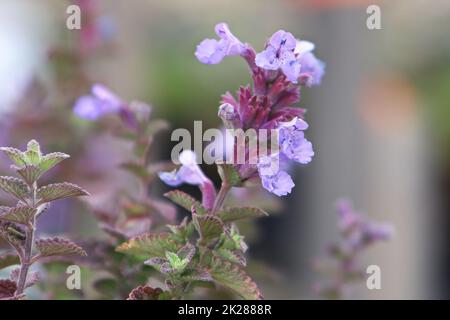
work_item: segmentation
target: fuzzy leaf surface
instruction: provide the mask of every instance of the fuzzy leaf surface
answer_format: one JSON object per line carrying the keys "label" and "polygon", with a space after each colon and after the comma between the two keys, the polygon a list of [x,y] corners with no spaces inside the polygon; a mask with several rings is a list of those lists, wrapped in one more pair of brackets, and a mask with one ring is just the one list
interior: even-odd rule
{"label": "fuzzy leaf surface", "polygon": [[70,197],[83,196],[89,195],[89,193],[80,187],[74,184],[65,182],[63,183],[58,183],[52,184],[39,188],[37,191],[38,199],[39,197],[38,205],[49,202]]}
{"label": "fuzzy leaf surface", "polygon": [[180,248],[180,244],[175,242],[171,234],[164,232],[160,233],[147,233],[130,239],[126,242],[117,247],[116,251],[127,254],[132,255],[143,258],[160,257],[165,257],[166,251],[175,252]]}
{"label": "fuzzy leaf surface", "polygon": [[79,246],[71,241],[66,239],[57,237],[42,239],[36,241],[36,248],[38,249],[40,257],[57,256],[72,256],[76,255],[81,256],[87,256],[86,252]]}

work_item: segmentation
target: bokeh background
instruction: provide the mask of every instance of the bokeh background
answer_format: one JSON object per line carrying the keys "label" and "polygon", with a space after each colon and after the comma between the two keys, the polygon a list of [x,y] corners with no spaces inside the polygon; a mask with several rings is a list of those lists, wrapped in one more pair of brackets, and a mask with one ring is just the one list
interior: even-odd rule
{"label": "bokeh background", "polygon": [[[338,238],[334,208],[336,200],[344,197],[352,200],[356,208],[377,220],[391,222],[396,228],[395,238],[369,250],[362,263],[380,265],[382,273],[382,289],[369,291],[362,284],[354,297],[365,299],[405,299],[450,298],[450,288],[450,2],[445,0],[366,1],[362,0],[236,0],[222,1],[80,0],[88,14],[82,19],[84,34],[65,28],[66,9],[70,2],[61,0],[0,0],[0,144],[23,147],[30,138],[38,138],[46,151],[62,151],[72,155],[72,159],[47,179],[75,181],[93,193],[90,203],[62,201],[42,221],[43,234],[69,233],[82,238],[98,233],[90,211],[93,202],[100,202],[111,189],[127,188],[127,175],[116,168],[129,152],[128,146],[113,138],[98,125],[76,119],[71,110],[76,97],[87,93],[91,84],[98,82],[106,84],[126,100],[139,99],[152,105],[154,117],[166,118],[173,128],[193,128],[193,120],[202,120],[204,128],[218,127],[217,109],[221,95],[251,81],[242,59],[230,58],[215,66],[202,65],[194,57],[195,46],[205,37],[213,37],[213,27],[218,22],[228,22],[233,32],[242,40],[261,50],[267,38],[278,29],[288,30],[298,37],[315,42],[317,56],[326,62],[326,73],[321,86],[302,91],[301,107],[308,108],[309,136],[315,148],[316,156],[311,164],[297,169],[295,176],[296,187],[291,195],[279,201],[264,193],[271,216],[260,221],[249,236],[252,260],[265,262],[265,267],[254,268],[253,277],[260,283],[266,298],[305,299],[316,298],[310,287],[318,278],[311,268],[312,260],[323,254],[325,246]],[[381,6],[381,30],[368,30],[366,9],[371,3]],[[169,131],[159,139],[153,158],[169,160],[171,145]],[[8,171],[8,161],[2,156],[0,170],[3,175]],[[216,179],[215,168],[204,167],[206,171]],[[168,189],[158,182],[156,195]]]}

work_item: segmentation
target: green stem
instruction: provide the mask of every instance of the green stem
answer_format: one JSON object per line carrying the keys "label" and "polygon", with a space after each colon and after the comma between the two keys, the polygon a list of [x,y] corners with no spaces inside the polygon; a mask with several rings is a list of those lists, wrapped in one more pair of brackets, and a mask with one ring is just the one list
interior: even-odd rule
{"label": "green stem", "polygon": [[227,195],[231,188],[231,185],[224,181],[222,184],[218,194],[215,201],[213,208],[211,212],[212,215],[215,215],[217,211],[221,209],[225,199]]}
{"label": "green stem", "polygon": [[[25,246],[23,258],[21,258],[21,267],[17,284],[17,289],[15,294],[18,295],[22,294],[25,288],[26,282],[27,277],[29,269],[32,263],[32,252],[34,239],[35,227],[35,218],[34,216],[29,226],[27,226],[26,233]],[[37,189],[37,185],[35,182],[32,186],[31,199],[32,202],[31,205],[34,209],[36,205]]]}

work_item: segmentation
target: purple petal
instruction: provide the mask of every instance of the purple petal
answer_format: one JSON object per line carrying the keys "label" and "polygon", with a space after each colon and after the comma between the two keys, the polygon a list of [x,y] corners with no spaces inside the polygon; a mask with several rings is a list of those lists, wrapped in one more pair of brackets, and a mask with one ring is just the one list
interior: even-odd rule
{"label": "purple petal", "polygon": [[277,58],[276,53],[276,49],[272,47],[268,47],[267,49],[257,54],[255,58],[255,62],[258,67],[268,70],[277,70],[280,66],[280,60]]}
{"label": "purple petal", "polygon": [[174,187],[181,185],[183,182],[183,181],[179,176],[176,171],[175,169],[174,171],[170,172],[159,172],[158,175],[161,180],[168,185]]}
{"label": "purple petal", "polygon": [[299,61],[301,65],[300,73],[301,75],[305,74],[311,77],[309,81],[307,82],[309,86],[318,85],[321,83],[321,80],[325,72],[325,64],[314,56],[314,53],[308,52],[299,57]]}
{"label": "purple petal", "polygon": [[94,98],[90,96],[83,96],[79,98],[78,98],[74,106],[73,111],[77,116],[86,120],[88,120],[93,121],[97,119],[101,116],[101,112],[99,108],[98,107],[97,99]]}
{"label": "purple petal", "polygon": [[301,66],[298,60],[292,60],[282,65],[282,69],[281,67],[283,73],[290,82],[294,83],[294,84],[298,82],[298,79],[300,75]]}
{"label": "purple petal", "polygon": [[279,30],[272,35],[269,41],[269,45],[272,46],[278,50],[281,49],[290,51],[294,51],[295,47],[296,47],[297,41],[293,35],[289,32],[287,32],[283,30]]}
{"label": "purple petal", "polygon": [[227,47],[226,45],[226,50],[225,55],[239,55],[243,53],[245,49],[245,45],[236,37],[232,34],[227,24],[225,23],[220,23],[215,26],[215,31],[218,36],[223,40],[226,41]]}
{"label": "purple petal", "polygon": [[284,196],[290,193],[292,189],[295,185],[292,179],[289,174],[284,171],[279,171],[277,175],[271,176],[261,176],[262,184],[265,189],[274,194],[278,196]]}
{"label": "purple petal", "polygon": [[205,39],[198,45],[196,50],[195,55],[200,62],[206,64],[217,64],[221,62],[225,56],[226,44],[223,40],[219,41],[212,39]]}

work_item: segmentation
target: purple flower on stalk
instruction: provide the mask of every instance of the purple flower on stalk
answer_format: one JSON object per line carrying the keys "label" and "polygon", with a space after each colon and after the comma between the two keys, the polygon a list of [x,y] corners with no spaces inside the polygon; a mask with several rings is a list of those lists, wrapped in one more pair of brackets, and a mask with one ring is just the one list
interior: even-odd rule
{"label": "purple flower on stalk", "polygon": [[279,127],[279,136],[280,148],[286,157],[300,163],[305,164],[310,163],[314,154],[311,142],[306,139],[303,131],[308,128],[308,124],[303,120],[297,117],[288,122],[281,123]]}
{"label": "purple flower on stalk", "polygon": [[280,154],[275,154],[268,156],[261,156],[258,160],[257,166],[259,175],[261,179],[262,186],[267,190],[272,193],[278,196],[284,196],[290,193],[292,189],[295,185],[292,179],[288,173],[280,169]]}
{"label": "purple flower on stalk", "polygon": [[267,70],[276,70],[280,69],[291,82],[296,83],[300,73],[300,65],[294,52],[297,44],[297,41],[292,34],[283,30],[280,30],[273,34],[268,43],[265,50],[256,55],[255,60],[256,65]]}
{"label": "purple flower on stalk", "polygon": [[205,39],[197,46],[196,50],[195,55],[199,61],[205,64],[217,64],[221,62],[224,57],[234,55],[239,55],[243,53],[245,49],[245,45],[236,37],[232,34],[227,24],[225,23],[220,23],[215,26],[215,33],[219,36],[220,40],[212,39]]}
{"label": "purple flower on stalk", "polygon": [[83,96],[77,99],[74,106],[73,110],[76,115],[81,118],[92,121],[96,120],[101,117],[108,114],[114,113],[118,113],[122,108],[123,102],[113,93],[106,87],[100,84],[95,84],[91,90],[91,95]]}
{"label": "purple flower on stalk", "polygon": [[162,181],[171,186],[175,187],[185,183],[193,185],[202,185],[210,180],[206,177],[196,161],[196,157],[195,153],[191,150],[185,150],[180,154],[179,159],[181,166],[178,170],[176,170],[169,172],[160,172],[159,176]]}
{"label": "purple flower on stalk", "polygon": [[210,209],[214,203],[216,195],[216,191],[214,185],[211,180],[207,178],[197,163],[195,153],[191,150],[185,150],[180,154],[179,159],[181,165],[180,169],[169,172],[159,172],[158,175],[161,180],[170,186],[175,187],[185,183],[198,186],[202,193],[202,203],[205,208]]}
{"label": "purple flower on stalk", "polygon": [[308,86],[320,84],[324,71],[324,63],[317,59],[312,52],[314,49],[314,44],[308,41],[301,41],[296,39],[291,33],[281,30],[273,34],[268,43],[265,50],[257,54],[255,60],[256,65],[267,70],[276,70],[280,69],[289,81],[293,83],[297,83],[299,78],[303,76],[308,78],[307,83]]}

